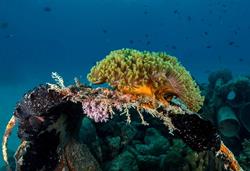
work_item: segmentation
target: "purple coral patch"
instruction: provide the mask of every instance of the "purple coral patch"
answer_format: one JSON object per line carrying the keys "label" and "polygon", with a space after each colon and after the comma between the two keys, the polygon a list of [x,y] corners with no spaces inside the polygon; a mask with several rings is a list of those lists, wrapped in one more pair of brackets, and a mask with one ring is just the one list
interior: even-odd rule
{"label": "purple coral patch", "polygon": [[96,122],[106,122],[108,119],[109,118],[108,105],[101,101],[89,100],[82,102],[82,105],[83,111],[88,117],[92,119]]}

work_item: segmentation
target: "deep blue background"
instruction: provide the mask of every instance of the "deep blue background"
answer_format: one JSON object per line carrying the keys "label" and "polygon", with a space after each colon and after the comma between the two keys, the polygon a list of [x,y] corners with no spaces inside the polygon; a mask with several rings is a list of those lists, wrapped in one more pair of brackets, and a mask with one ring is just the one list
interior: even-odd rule
{"label": "deep blue background", "polygon": [[[182,63],[199,82],[206,82],[208,74],[212,71],[223,68],[229,68],[237,75],[250,73],[250,18],[250,0],[131,0],[15,0],[0,0],[0,23],[8,22],[8,26],[0,28],[0,112],[1,120],[0,125],[1,135],[16,103],[26,91],[38,84],[52,81],[50,75],[52,71],[56,71],[62,75],[68,84],[72,83],[75,76],[80,77],[84,82],[86,74],[95,62],[103,58],[112,50],[127,47],[143,50],[165,51],[172,55],[177,56]],[[14,149],[18,142],[12,139],[10,147]]]}

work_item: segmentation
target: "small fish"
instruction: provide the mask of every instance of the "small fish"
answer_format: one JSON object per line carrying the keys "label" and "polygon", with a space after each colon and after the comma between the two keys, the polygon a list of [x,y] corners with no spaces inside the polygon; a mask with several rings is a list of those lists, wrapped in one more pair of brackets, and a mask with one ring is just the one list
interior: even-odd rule
{"label": "small fish", "polygon": [[129,40],[130,45],[131,44],[134,44],[134,40]]}
{"label": "small fish", "polygon": [[151,43],[152,42],[148,41],[147,40],[146,45],[150,45]]}
{"label": "small fish", "polygon": [[206,35],[207,37],[208,33],[207,30],[206,32],[205,30],[204,35]]}
{"label": "small fish", "polygon": [[231,46],[235,44],[235,42],[233,41],[229,41],[228,44],[229,45]]}
{"label": "small fish", "polygon": [[105,35],[108,31],[106,29],[102,29],[102,31]]}
{"label": "small fish", "polygon": [[144,15],[148,15],[148,11],[146,9],[144,12]]}
{"label": "small fish", "polygon": [[174,45],[171,46],[172,49],[176,49],[176,46]]}
{"label": "small fish", "polygon": [[190,17],[189,15],[187,18],[188,21],[191,21],[192,19],[191,15]]}
{"label": "small fish", "polygon": [[176,8],[173,12],[174,14],[178,14],[179,12]]}
{"label": "small fish", "polygon": [[9,26],[8,22],[4,21],[1,22],[0,20],[0,27],[1,29],[5,29]]}
{"label": "small fish", "polygon": [[8,34],[3,37],[6,39],[12,38],[16,35],[13,34]]}
{"label": "small fish", "polygon": [[222,7],[225,8],[228,6],[226,4],[222,4]]}
{"label": "small fish", "polygon": [[239,59],[240,62],[244,62],[244,59],[243,58],[239,58]]}
{"label": "small fish", "polygon": [[207,45],[207,46],[205,47],[209,49],[213,47],[211,45]]}
{"label": "small fish", "polygon": [[52,8],[48,6],[45,6],[43,9],[43,11],[47,12],[51,12],[52,10]]}

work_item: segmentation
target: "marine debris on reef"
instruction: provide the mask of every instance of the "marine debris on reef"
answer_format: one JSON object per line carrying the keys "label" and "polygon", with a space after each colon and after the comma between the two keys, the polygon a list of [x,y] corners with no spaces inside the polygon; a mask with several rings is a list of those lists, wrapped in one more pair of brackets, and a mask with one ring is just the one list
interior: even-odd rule
{"label": "marine debris on reef", "polygon": [[[250,79],[246,76],[242,76],[234,78],[233,77],[231,72],[227,70],[222,70],[211,73],[209,77],[209,84],[203,87],[203,91],[206,97],[204,106],[202,110],[203,112],[203,116],[211,120],[220,127],[220,130],[223,135],[224,133],[226,137],[239,136],[241,131],[245,131],[250,132],[250,125],[248,112],[244,112],[248,110],[248,105],[250,102]],[[231,124],[230,128],[224,124]],[[227,135],[226,131],[231,131],[231,133]],[[241,137],[244,139],[245,137]],[[229,129],[231,130],[224,130]]]}
{"label": "marine debris on reef", "polygon": [[[240,163],[245,170],[249,170],[250,166],[247,164],[249,160],[249,156],[248,151],[249,151],[250,127],[250,115],[249,111],[250,107],[250,76],[242,76],[233,77],[233,74],[227,69],[217,71],[213,72],[209,75],[209,83],[201,87],[202,91],[206,98],[203,106],[201,112],[202,117],[208,119],[214,123],[219,129],[223,142],[238,156]],[[243,140],[247,139],[247,141]]]}
{"label": "marine debris on reef", "polygon": [[[95,122],[96,126],[106,124],[117,121],[117,117],[124,120],[132,125],[134,120],[140,119],[141,126],[148,129],[148,133],[154,133],[154,130],[149,130],[153,120],[157,120],[157,127],[163,126],[164,130],[180,138],[194,151],[199,153],[211,151],[214,157],[222,160],[225,169],[236,171],[242,170],[231,152],[222,142],[217,130],[210,121],[203,119],[196,112],[201,108],[204,98],[200,95],[200,91],[197,85],[187,70],[179,63],[177,59],[164,53],[148,52],[146,51],[142,52],[131,49],[123,49],[112,51],[105,59],[99,62],[91,70],[87,78],[94,84],[108,83],[112,88],[95,88],[82,84],[76,79],[74,85],[66,86],[64,84],[63,78],[56,73],[52,73],[52,76],[55,80],[57,84],[51,84],[41,85],[26,94],[21,101],[17,104],[14,114],[14,118],[18,124],[18,136],[21,140],[21,144],[17,150],[15,155],[16,163],[16,169],[21,171],[38,170],[101,170],[101,161],[98,156],[102,153],[91,153],[88,148],[79,140],[82,122],[83,117],[88,118]],[[3,145],[6,165],[8,166],[7,145],[7,141],[12,128],[8,124]],[[122,138],[116,137],[113,138],[109,137],[106,142],[117,149]],[[133,158],[133,154],[127,151],[120,154],[116,152],[121,158]],[[151,160],[157,159],[151,156],[146,157]],[[137,159],[143,161],[145,156]]]}

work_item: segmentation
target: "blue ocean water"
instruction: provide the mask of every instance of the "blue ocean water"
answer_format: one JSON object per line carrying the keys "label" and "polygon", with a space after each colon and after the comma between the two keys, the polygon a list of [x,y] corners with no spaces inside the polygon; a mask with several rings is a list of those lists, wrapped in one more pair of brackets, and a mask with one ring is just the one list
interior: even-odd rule
{"label": "blue ocean water", "polygon": [[[199,82],[207,82],[208,73],[223,68],[228,68],[236,75],[250,74],[250,53],[249,49],[250,33],[250,13],[249,9],[250,1],[246,0],[194,0],[190,1],[184,0],[94,0],[87,1],[77,0],[68,1],[64,0],[28,0],[24,1],[12,0],[0,0],[0,114],[1,118],[0,135],[2,135],[6,124],[12,113],[17,102],[25,92],[39,84],[53,81],[50,77],[51,72],[56,71],[65,78],[67,84],[72,83],[75,76],[86,82],[86,75],[95,62],[103,58],[112,50],[123,48],[133,48],[141,50],[164,51],[179,58],[182,63]],[[18,141],[11,139],[10,148],[16,149]]]}

